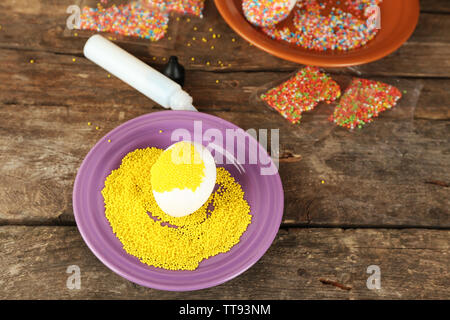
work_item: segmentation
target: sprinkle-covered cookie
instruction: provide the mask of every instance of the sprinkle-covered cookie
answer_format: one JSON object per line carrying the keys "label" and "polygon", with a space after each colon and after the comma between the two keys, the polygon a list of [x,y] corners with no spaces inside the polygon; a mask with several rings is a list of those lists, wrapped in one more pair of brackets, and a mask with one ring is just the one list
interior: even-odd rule
{"label": "sprinkle-covered cookie", "polygon": [[360,128],[367,123],[372,122],[375,117],[385,110],[393,108],[402,95],[400,91],[395,87],[381,82],[370,80],[354,78],[352,82],[343,95],[335,109],[333,114],[330,118],[335,124],[349,129]]}
{"label": "sprinkle-covered cookie", "polygon": [[278,86],[271,89],[261,96],[264,101],[292,123],[298,123],[301,119],[301,113],[314,109],[320,101],[332,102],[340,96],[340,86],[327,75],[319,71],[318,68],[308,66],[299,71],[296,75]]}

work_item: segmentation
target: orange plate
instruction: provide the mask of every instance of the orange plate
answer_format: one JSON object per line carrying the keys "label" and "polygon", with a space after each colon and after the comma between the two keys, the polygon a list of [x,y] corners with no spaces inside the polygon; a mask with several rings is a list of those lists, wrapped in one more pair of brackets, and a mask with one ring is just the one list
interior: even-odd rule
{"label": "orange plate", "polygon": [[420,10],[419,4],[419,0],[385,0],[380,4],[381,14],[381,28],[375,38],[366,45],[360,48],[346,52],[340,51],[330,51],[322,52],[304,49],[298,46],[286,43],[271,38],[258,28],[249,23],[245,18],[242,12],[242,0],[215,0],[216,5],[223,18],[238,34],[251,43],[263,50],[280,58],[303,64],[327,67],[340,67],[356,65],[367,63],[380,59],[395,51],[411,36],[417,24]]}

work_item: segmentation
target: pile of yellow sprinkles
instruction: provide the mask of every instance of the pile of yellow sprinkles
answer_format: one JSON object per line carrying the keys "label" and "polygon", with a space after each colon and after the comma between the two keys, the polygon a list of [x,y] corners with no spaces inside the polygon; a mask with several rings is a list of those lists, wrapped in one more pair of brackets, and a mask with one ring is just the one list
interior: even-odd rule
{"label": "pile of yellow sprinkles", "polygon": [[163,150],[156,148],[146,148],[133,151],[126,155],[122,160],[120,167],[112,172],[106,179],[104,188],[102,192],[105,204],[105,213],[114,233],[121,242],[125,251],[136,257],[142,262],[148,265],[171,270],[195,270],[201,261],[218,254],[227,252],[236,244],[251,222],[250,207],[245,199],[243,190],[226,169],[217,167],[216,191],[212,193],[208,201],[198,210],[190,215],[178,218],[167,215],[158,206],[153,196],[151,182],[151,168],[161,154]]}

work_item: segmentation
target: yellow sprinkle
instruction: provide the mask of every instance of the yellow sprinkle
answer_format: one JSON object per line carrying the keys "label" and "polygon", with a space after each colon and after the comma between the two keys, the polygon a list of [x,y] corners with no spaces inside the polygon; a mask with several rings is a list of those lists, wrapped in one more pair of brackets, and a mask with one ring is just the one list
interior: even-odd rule
{"label": "yellow sprinkle", "polygon": [[193,57],[190,59],[193,61],[195,61],[195,58]]}
{"label": "yellow sprinkle", "polygon": [[89,122],[87,124],[88,126],[92,126],[90,125],[93,123]]}
{"label": "yellow sprinkle", "polygon": [[106,76],[109,78],[112,76],[109,74]]}
{"label": "yellow sprinkle", "polygon": [[180,190],[187,188],[195,192],[205,177],[205,163],[202,161],[200,153],[196,151],[195,146],[188,142],[181,142],[174,145],[174,147],[162,153],[151,169],[151,182],[153,191],[160,192],[167,192],[177,188],[182,189]]}
{"label": "yellow sprinkle", "polygon": [[78,33],[74,33],[74,36],[77,37],[78,35]]}
{"label": "yellow sprinkle", "polygon": [[196,26],[192,29],[195,31],[199,30],[198,29]]}
{"label": "yellow sprinkle", "polygon": [[187,46],[190,47],[191,45],[191,43],[187,43]]}
{"label": "yellow sprinkle", "polygon": [[108,36],[109,41],[110,40],[113,40],[111,36]]}
{"label": "yellow sprinkle", "polygon": [[154,60],[158,59],[154,56],[151,58]]}
{"label": "yellow sprinkle", "polygon": [[108,143],[112,142],[110,141],[112,140],[108,139]]}
{"label": "yellow sprinkle", "polygon": [[178,17],[177,16],[176,21],[180,21],[180,17]]}
{"label": "yellow sprinkle", "polygon": [[232,42],[235,42],[237,40],[234,38],[232,38]]}
{"label": "yellow sprinkle", "polygon": [[163,57],[162,60],[165,61],[166,61],[166,57]]}
{"label": "yellow sprinkle", "polygon": [[75,62],[76,60],[76,58],[73,58],[72,61]]}
{"label": "yellow sprinkle", "polygon": [[218,63],[219,65],[223,63],[219,60]]}
{"label": "yellow sprinkle", "polygon": [[29,62],[32,64],[35,62],[32,58]]}
{"label": "yellow sprinkle", "polygon": [[187,18],[186,21],[189,22],[192,20],[189,18]]}
{"label": "yellow sprinkle", "polygon": [[191,39],[195,41],[196,39],[196,37],[194,37]]}
{"label": "yellow sprinkle", "polygon": [[212,38],[213,37],[214,40],[217,36],[216,35],[216,34],[213,34]]}
{"label": "yellow sprinkle", "polygon": [[205,63],[207,64],[205,65],[210,66],[210,62],[209,61]]}
{"label": "yellow sprinkle", "polygon": [[159,130],[159,133],[162,133],[163,131],[164,130]]}
{"label": "yellow sprinkle", "polygon": [[172,37],[169,36],[168,39],[169,41],[172,40]]}
{"label": "yellow sprinkle", "polygon": [[217,85],[220,81],[218,80],[216,80]]}
{"label": "yellow sprinkle", "polygon": [[[244,199],[245,194],[241,187],[224,167],[218,167],[216,171],[217,176],[216,181],[218,188],[201,208],[188,216],[177,218],[165,214],[158,206],[153,195],[151,181],[151,168],[160,156],[163,150],[155,148],[146,148],[133,151],[124,157],[119,168],[112,171],[105,181],[102,193],[105,205],[105,215],[114,233],[121,243],[126,252],[136,257],[143,263],[152,266],[172,270],[195,270],[201,261],[218,254],[227,252],[236,245],[252,220],[249,203]],[[163,226],[162,223],[173,225],[177,228]],[[159,220],[154,220],[149,216],[149,212]]]}
{"label": "yellow sprinkle", "polygon": [[96,126],[96,130],[99,130],[101,128],[98,126]]}
{"label": "yellow sprinkle", "polygon": [[207,39],[203,37],[202,40],[203,42],[207,42]]}
{"label": "yellow sprinkle", "polygon": [[209,28],[209,32],[212,32],[213,30],[213,28]]}
{"label": "yellow sprinkle", "polygon": [[221,38],[221,35],[219,34],[216,36],[219,38]]}
{"label": "yellow sprinkle", "polygon": [[231,63],[227,65],[229,66],[227,67],[231,67]]}
{"label": "yellow sprinkle", "polygon": [[323,180],[321,180],[321,183],[324,184],[326,182]]}
{"label": "yellow sprinkle", "polygon": [[215,47],[213,46],[215,45],[211,46],[211,50],[214,50]]}

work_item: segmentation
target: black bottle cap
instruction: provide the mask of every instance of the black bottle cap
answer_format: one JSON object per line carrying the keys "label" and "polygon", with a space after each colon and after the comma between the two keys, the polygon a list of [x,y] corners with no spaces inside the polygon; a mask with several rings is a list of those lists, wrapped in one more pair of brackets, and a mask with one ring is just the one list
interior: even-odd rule
{"label": "black bottle cap", "polygon": [[178,58],[175,56],[171,56],[169,59],[168,63],[164,66],[163,73],[165,75],[182,86],[184,85],[185,71],[184,67],[180,64],[178,62]]}

